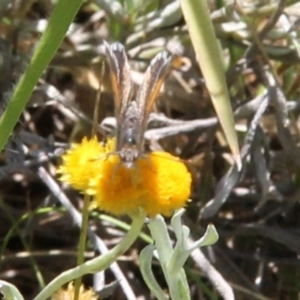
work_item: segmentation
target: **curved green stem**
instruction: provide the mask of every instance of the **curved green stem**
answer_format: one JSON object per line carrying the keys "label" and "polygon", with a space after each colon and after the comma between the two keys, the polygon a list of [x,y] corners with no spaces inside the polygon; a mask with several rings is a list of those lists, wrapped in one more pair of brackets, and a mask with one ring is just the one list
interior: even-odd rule
{"label": "curved green stem", "polygon": [[64,284],[86,274],[98,272],[107,268],[111,264],[122,254],[131,246],[138,236],[141,230],[144,223],[145,217],[145,213],[141,213],[134,217],[131,227],[129,231],[122,241],[116,246],[105,254],[101,256],[95,258],[81,265],[69,270],[64,272],[57,277],[48,284],[33,300],[44,300],[48,298]]}

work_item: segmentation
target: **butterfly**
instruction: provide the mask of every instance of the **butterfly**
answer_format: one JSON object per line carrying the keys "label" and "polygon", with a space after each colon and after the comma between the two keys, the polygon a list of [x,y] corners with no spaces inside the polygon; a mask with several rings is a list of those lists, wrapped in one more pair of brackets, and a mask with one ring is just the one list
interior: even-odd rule
{"label": "butterfly", "polygon": [[133,84],[131,76],[131,71],[125,49],[121,43],[117,42],[110,44],[104,42],[105,49],[110,68],[110,77],[114,96],[115,114],[117,123],[116,140],[116,152],[119,156],[121,161],[127,168],[131,168],[134,164],[144,153],[144,134],[147,127],[148,119],[154,103],[165,79],[169,73],[171,68],[173,56],[169,52],[165,51],[159,53],[152,59],[146,71],[141,85],[138,90],[136,99],[132,101],[133,89]]}

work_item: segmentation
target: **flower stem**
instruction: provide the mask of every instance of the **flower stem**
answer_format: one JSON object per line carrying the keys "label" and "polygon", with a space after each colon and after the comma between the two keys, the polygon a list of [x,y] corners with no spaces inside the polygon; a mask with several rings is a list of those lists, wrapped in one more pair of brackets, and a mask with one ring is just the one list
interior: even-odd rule
{"label": "flower stem", "polygon": [[[82,214],[82,219],[79,242],[78,249],[77,266],[83,264],[84,260],[84,254],[86,245],[86,241],[88,225],[89,214],[90,196],[86,195],[84,197],[84,204]],[[78,277],[75,281],[75,291],[74,300],[78,300],[79,292],[82,278]]]}
{"label": "flower stem", "polygon": [[122,241],[116,246],[105,254],[88,261],[81,265],[69,270],[64,272],[57,277],[48,284],[33,300],[44,300],[48,298],[64,284],[86,274],[98,272],[107,268],[111,264],[122,254],[131,246],[138,236],[142,228],[146,216],[143,212],[138,215],[135,215],[130,229],[129,231]]}

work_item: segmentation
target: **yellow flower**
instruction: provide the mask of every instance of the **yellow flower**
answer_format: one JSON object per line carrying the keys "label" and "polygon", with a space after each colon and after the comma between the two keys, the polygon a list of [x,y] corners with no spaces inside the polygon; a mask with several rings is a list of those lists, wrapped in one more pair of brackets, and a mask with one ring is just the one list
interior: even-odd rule
{"label": "yellow flower", "polygon": [[96,137],[92,138],[94,139],[89,140],[86,138],[84,138],[81,144],[73,144],[71,149],[67,151],[65,155],[62,156],[63,164],[57,171],[58,174],[61,174],[60,180],[69,184],[75,189],[85,192],[89,187],[91,178],[97,176],[102,166],[102,161],[107,154],[112,151],[113,145],[111,141],[104,145],[101,145],[98,141]]}
{"label": "yellow flower", "polygon": [[[74,286],[72,282],[70,282],[65,290],[62,288],[60,289],[52,295],[51,300],[73,300],[75,296],[75,291]],[[78,299],[83,300],[95,300],[99,299],[99,298],[92,289],[88,290],[85,290],[83,286],[81,286],[79,291],[79,295]]]}
{"label": "yellow flower", "polygon": [[76,145],[63,156],[64,165],[58,171],[62,175],[60,179],[65,182],[87,194],[94,195],[94,201],[93,206],[116,215],[127,214],[131,215],[141,210],[145,211],[151,218],[158,214],[169,216],[176,210],[184,206],[190,194],[191,180],[191,176],[184,164],[176,157],[164,152],[152,152],[138,159],[131,169],[122,164],[118,155],[112,151],[114,142],[111,139],[105,146],[100,146],[95,138],[89,141],[85,139],[80,145]]}

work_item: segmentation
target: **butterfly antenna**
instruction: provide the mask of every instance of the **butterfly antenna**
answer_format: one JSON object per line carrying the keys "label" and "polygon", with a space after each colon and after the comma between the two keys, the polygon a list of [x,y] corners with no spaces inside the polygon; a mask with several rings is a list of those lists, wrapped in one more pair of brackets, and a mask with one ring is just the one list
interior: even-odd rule
{"label": "butterfly antenna", "polygon": [[92,132],[92,136],[94,136],[96,135],[98,131],[99,115],[99,109],[101,98],[101,97],[103,90],[103,81],[105,69],[105,65],[104,61],[101,62],[100,71],[100,75],[98,88],[96,96],[95,107],[93,117],[93,123]]}

